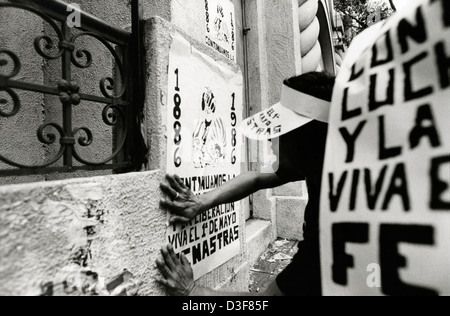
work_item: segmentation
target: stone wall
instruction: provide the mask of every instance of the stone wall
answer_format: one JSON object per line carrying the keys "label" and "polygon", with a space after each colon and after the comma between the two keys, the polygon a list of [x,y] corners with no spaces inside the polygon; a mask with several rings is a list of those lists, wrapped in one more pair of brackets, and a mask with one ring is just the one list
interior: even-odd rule
{"label": "stone wall", "polygon": [[[172,24],[160,18],[151,18],[145,24],[148,89],[146,93],[146,122],[148,142],[152,149],[150,171],[146,172],[68,180],[4,186],[0,186],[0,241],[2,245],[0,256],[0,295],[164,295],[163,291],[155,281],[157,274],[155,263],[161,247],[165,242],[166,214],[159,206],[160,197],[159,184],[164,176],[166,139],[165,126],[167,78],[168,52],[174,32],[180,32],[194,45],[217,60],[240,72],[239,67],[231,63],[211,49],[197,42]],[[199,280],[199,284],[213,288],[244,291],[248,291],[250,263],[258,253],[247,254],[245,221],[243,213],[240,218],[241,254]],[[250,238],[254,243],[259,231],[268,231],[263,227],[257,227]],[[264,242],[269,243],[274,237],[270,237]]]}

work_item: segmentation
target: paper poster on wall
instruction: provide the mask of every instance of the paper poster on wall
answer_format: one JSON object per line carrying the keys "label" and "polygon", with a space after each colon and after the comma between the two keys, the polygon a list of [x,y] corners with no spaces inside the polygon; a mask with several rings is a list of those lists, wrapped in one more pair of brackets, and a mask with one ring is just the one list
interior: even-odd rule
{"label": "paper poster on wall", "polygon": [[235,13],[234,4],[228,0],[205,0],[206,28],[206,44],[225,56],[235,63],[236,61],[236,38]]}
{"label": "paper poster on wall", "polygon": [[[229,67],[219,63],[195,49],[181,35],[175,34],[170,52],[168,87],[168,101],[167,124],[168,128],[167,169],[168,174],[177,174],[195,194],[203,194],[220,186],[241,174],[241,145],[238,139],[237,127],[241,125],[243,109],[242,88],[242,74],[235,72]],[[198,216],[188,225],[170,226],[167,231],[167,241],[174,246],[176,253],[183,252],[193,266],[195,278],[197,279],[230,260],[240,253],[241,230],[239,230],[240,214],[240,202],[218,206]]]}
{"label": "paper poster on wall", "polygon": [[405,10],[402,16],[397,15],[383,25],[379,25],[363,34],[351,48],[338,78],[333,99],[321,198],[321,250],[323,291],[328,295],[450,295],[450,48],[450,32],[449,7],[446,1],[419,1],[420,5]]}

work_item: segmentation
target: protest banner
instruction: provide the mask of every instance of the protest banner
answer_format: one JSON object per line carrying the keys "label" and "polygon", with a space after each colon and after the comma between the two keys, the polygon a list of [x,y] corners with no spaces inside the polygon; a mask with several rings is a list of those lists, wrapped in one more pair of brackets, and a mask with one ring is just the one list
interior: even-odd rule
{"label": "protest banner", "polygon": [[450,295],[450,48],[450,6],[447,0],[412,1],[411,6],[387,21],[366,31],[352,44],[336,83],[332,106],[321,196],[321,263],[324,295]]}
{"label": "protest banner", "polygon": [[[238,136],[237,127],[242,123],[243,103],[242,95],[243,83],[242,74],[224,63],[218,62],[197,50],[180,35],[175,34],[169,56],[168,96],[167,119],[168,132],[167,153],[167,173],[179,175],[185,184],[196,194],[203,194],[220,186],[241,174],[241,142]],[[241,232],[239,228],[240,220],[240,202],[220,206],[199,215],[187,225],[173,225],[167,228],[167,239],[174,247],[176,253],[184,253],[193,266],[195,278],[199,278],[236,256],[240,251]]]}

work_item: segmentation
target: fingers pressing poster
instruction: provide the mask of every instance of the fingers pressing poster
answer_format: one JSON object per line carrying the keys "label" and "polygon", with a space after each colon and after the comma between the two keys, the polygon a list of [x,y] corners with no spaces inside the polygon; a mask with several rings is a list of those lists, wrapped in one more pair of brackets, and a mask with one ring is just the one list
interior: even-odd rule
{"label": "fingers pressing poster", "polygon": [[[241,171],[241,143],[238,139],[237,127],[241,124],[243,111],[242,90],[242,74],[216,61],[193,48],[181,35],[175,33],[169,57],[168,98],[168,127],[167,170],[168,174],[177,174],[188,188],[196,194],[203,194],[220,186],[239,175]],[[167,239],[174,247],[176,253],[183,252],[193,266],[196,280],[239,254],[241,233],[239,229],[240,211],[240,203],[232,203],[217,207],[197,216],[189,225],[170,226],[167,231]]]}
{"label": "fingers pressing poster", "polygon": [[359,37],[352,46],[337,81],[333,101],[322,188],[321,209],[321,251],[323,288],[325,295],[450,295],[450,42],[450,8],[448,0],[417,1],[409,8],[393,17],[384,24],[379,24]]}

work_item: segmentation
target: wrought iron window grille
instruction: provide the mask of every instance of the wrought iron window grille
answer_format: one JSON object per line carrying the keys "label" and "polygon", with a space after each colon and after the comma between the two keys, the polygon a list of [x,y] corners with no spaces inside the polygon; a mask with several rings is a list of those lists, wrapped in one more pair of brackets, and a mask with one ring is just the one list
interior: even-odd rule
{"label": "wrought iron window grille", "polygon": [[[144,63],[142,59],[142,39],[141,28],[143,11],[140,0],[131,0],[132,28],[131,32],[113,26],[85,12],[80,12],[81,27],[75,28],[67,26],[68,4],[58,0],[22,0],[18,1],[0,2],[0,10],[7,8],[28,11],[46,22],[56,34],[57,40],[45,34],[35,38],[33,45],[37,54],[48,61],[61,60],[62,79],[45,85],[38,83],[25,82],[16,78],[21,72],[21,61],[16,52],[0,47],[0,121],[16,116],[22,110],[22,101],[19,96],[18,90],[57,96],[62,106],[62,125],[55,122],[42,124],[36,131],[37,141],[45,145],[60,145],[59,149],[55,155],[43,163],[32,165],[27,165],[16,161],[0,149],[0,162],[9,166],[0,171],[0,177],[86,170],[106,170],[111,169],[115,172],[124,172],[138,170],[146,163],[146,154],[147,150],[141,130],[144,97],[143,90],[142,68]],[[103,123],[113,128],[114,147],[110,156],[97,161],[91,161],[82,157],[77,147],[88,147],[93,143],[94,133],[89,127],[73,127],[73,111],[83,100],[103,105],[102,115]],[[93,55],[88,49],[80,47],[78,39],[88,37],[97,41],[107,49],[113,57],[117,74],[115,78],[108,76],[101,79],[97,86],[101,95],[84,93],[72,76],[73,67],[80,69],[88,69],[93,63]],[[0,123],[0,138],[2,133]]]}

